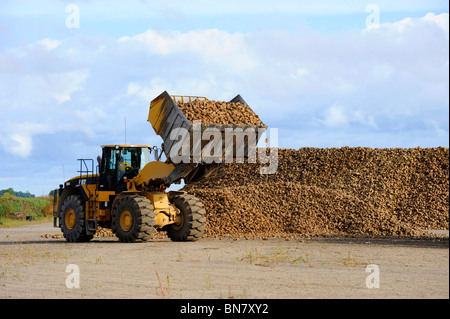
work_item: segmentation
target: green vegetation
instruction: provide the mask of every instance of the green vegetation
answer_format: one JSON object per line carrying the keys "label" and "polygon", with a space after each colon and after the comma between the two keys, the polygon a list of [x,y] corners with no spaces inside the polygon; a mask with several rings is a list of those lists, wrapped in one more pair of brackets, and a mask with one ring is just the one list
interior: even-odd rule
{"label": "green vegetation", "polygon": [[8,193],[12,195],[17,197],[30,198],[34,198],[35,196],[36,195],[32,194],[28,191],[24,192],[18,191],[14,191],[14,189],[13,188],[10,188],[6,189],[0,190],[0,195],[2,195],[6,193]]}
{"label": "green vegetation", "polygon": [[26,197],[28,198],[14,196],[9,192],[4,192],[0,197],[0,227],[11,227],[18,226],[30,223],[29,219],[31,218],[33,222],[45,222],[51,220],[53,208],[53,199],[50,197]]}

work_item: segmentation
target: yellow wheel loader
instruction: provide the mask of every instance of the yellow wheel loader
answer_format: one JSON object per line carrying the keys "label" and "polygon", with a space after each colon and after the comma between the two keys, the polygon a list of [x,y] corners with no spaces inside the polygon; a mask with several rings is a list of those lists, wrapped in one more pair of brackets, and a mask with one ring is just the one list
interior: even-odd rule
{"label": "yellow wheel loader", "polygon": [[[186,96],[172,96],[165,92],[151,101],[148,120],[157,134],[163,138],[164,142],[161,149],[147,145],[102,145],[102,156],[97,158],[97,163],[92,159],[79,159],[80,165],[79,176],[68,180],[56,190],[53,215],[54,219],[54,227],[59,227],[68,242],[83,242],[91,240],[99,227],[110,228],[121,242],[148,241],[155,231],[166,231],[169,238],[174,241],[192,241],[200,239],[205,231],[206,213],[203,204],[194,196],[182,191],[165,191],[174,183],[179,183],[184,179],[185,183],[197,180],[213,171],[217,164],[191,161],[187,162],[173,163],[170,155],[177,141],[172,138],[181,127],[192,133],[192,126],[175,101],[181,100],[188,101],[207,98]],[[160,151],[164,152],[167,158],[165,162],[160,161]],[[246,102],[239,95],[231,101]],[[201,124],[200,130],[204,130],[211,126]],[[223,133],[228,124],[218,128]],[[264,130],[266,125],[256,127]],[[155,160],[150,160],[153,153]],[[185,138],[193,138],[190,134]]]}

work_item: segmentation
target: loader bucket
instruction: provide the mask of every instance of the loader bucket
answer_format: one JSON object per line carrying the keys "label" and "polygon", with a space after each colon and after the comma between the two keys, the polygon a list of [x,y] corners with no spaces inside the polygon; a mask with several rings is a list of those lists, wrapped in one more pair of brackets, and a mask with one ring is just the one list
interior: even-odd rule
{"label": "loader bucket", "polygon": [[[167,158],[174,154],[173,148],[178,147],[183,140],[186,142],[189,138],[189,157],[192,162],[199,163],[204,162],[204,158],[199,156],[199,150],[203,150],[211,142],[208,138],[203,139],[204,133],[215,132],[220,132],[221,138],[214,142],[220,142],[221,156],[220,160],[224,162],[232,156],[233,160],[242,157],[247,158],[253,154],[253,148],[255,148],[261,136],[268,127],[265,125],[241,125],[225,123],[219,124],[204,124],[201,118],[197,119],[202,123],[191,123],[187,118],[176,102],[190,102],[197,99],[209,101],[206,97],[190,96],[171,96],[165,91],[151,101],[148,119],[157,135],[161,136],[163,140],[163,149]],[[251,110],[239,94],[229,102],[244,104]],[[189,132],[184,136],[182,132]],[[250,133],[255,135],[250,138]]]}

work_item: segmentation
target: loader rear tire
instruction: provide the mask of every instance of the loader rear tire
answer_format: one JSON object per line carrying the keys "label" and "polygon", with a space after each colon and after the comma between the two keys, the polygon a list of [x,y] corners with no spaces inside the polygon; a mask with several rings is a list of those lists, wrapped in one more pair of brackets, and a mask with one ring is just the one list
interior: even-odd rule
{"label": "loader rear tire", "polygon": [[172,203],[181,211],[180,222],[175,224],[171,224],[167,226],[167,236],[173,241],[195,241],[202,237],[205,229],[206,215],[205,217],[206,212],[203,205],[199,199],[192,195],[185,194],[174,197]]}
{"label": "loader rear tire", "polygon": [[86,242],[90,241],[93,237],[93,235],[86,235],[85,218],[85,211],[84,202],[81,196],[75,195],[69,195],[64,201],[61,210],[61,229],[65,238],[69,242]]}
{"label": "loader rear tire", "polygon": [[112,211],[112,230],[121,242],[125,242],[129,243],[138,241],[139,240],[147,241],[151,239],[154,232],[156,231],[155,227],[155,215],[154,208],[149,199],[143,196],[135,195],[131,195],[120,198],[118,202],[114,207]]}

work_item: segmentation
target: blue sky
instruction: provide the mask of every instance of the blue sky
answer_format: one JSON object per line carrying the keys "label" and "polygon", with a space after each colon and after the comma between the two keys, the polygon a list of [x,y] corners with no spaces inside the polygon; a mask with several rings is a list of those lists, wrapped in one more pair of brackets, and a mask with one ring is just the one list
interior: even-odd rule
{"label": "blue sky", "polygon": [[[199,95],[218,100],[228,100],[239,93],[270,127],[278,129],[278,146],[285,148],[361,146],[370,147],[432,147],[449,145],[449,22],[447,1],[146,1],[1,1],[0,6],[0,174],[0,189],[11,187],[39,195],[46,194],[66,179],[75,176],[78,166],[77,158],[96,158],[102,144],[124,143],[124,121],[127,117],[127,143],[161,145],[161,140],[146,121],[150,100],[166,89],[170,94]],[[66,22],[74,12],[72,4],[79,10],[79,28],[69,28]]]}

